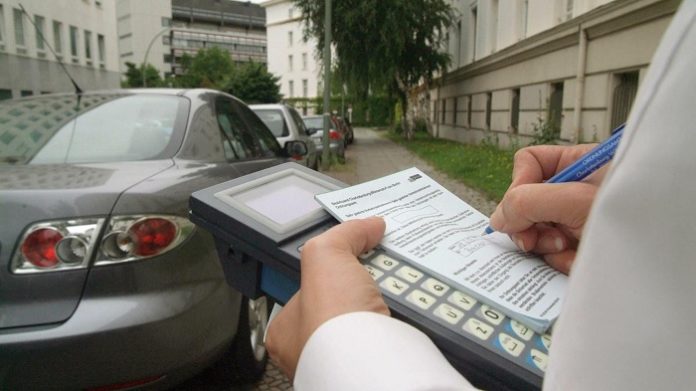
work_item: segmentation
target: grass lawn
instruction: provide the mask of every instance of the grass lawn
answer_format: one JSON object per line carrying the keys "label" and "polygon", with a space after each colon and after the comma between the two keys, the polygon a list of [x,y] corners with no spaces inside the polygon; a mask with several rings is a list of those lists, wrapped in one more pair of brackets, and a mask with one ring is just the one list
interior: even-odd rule
{"label": "grass lawn", "polygon": [[386,131],[386,137],[404,146],[431,164],[437,169],[447,175],[483,192],[495,201],[500,201],[510,183],[514,152],[500,150],[492,146],[468,145],[452,141],[432,138],[428,135],[423,133],[417,133],[412,141],[407,141],[402,136]]}

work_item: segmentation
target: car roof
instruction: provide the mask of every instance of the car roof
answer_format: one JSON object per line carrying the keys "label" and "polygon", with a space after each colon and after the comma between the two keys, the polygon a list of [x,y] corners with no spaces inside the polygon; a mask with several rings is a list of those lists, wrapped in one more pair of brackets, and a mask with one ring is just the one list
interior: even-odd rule
{"label": "car roof", "polygon": [[[198,88],[194,89],[170,88],[125,88],[123,89],[114,89],[92,90],[82,92],[82,95],[98,95],[129,94],[141,94],[164,95],[189,96],[196,96],[205,93],[214,93],[228,95],[230,95],[220,90]],[[75,92],[60,92],[56,93],[46,94],[28,96],[20,99],[34,98],[56,96],[74,96]]]}
{"label": "car roof", "polygon": [[253,110],[254,109],[289,109],[289,106],[279,103],[275,103],[277,104],[252,104],[248,106]]}

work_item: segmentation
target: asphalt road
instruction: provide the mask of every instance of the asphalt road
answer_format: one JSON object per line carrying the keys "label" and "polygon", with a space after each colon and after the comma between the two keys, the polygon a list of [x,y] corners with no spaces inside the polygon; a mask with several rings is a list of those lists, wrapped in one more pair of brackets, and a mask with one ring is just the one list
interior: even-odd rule
{"label": "asphalt road", "polygon": [[[355,141],[346,151],[346,165],[336,166],[324,173],[348,184],[355,184],[367,181],[411,167],[417,167],[465,201],[486,215],[491,215],[497,203],[488,200],[484,195],[456,181],[437,171],[424,161],[417,157],[401,146],[381,137],[378,132],[364,128],[355,128]],[[289,380],[270,362],[264,376],[260,382],[250,385],[230,384],[210,376],[205,372],[176,388],[176,391],[192,390],[215,391],[221,390],[228,391],[236,390],[243,391],[280,391],[293,390]]]}

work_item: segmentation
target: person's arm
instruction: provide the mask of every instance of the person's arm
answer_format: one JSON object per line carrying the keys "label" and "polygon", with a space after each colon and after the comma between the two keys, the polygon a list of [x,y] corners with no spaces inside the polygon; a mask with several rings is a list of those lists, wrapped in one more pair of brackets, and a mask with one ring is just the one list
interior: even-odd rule
{"label": "person's arm", "polygon": [[432,342],[423,333],[404,323],[389,317],[389,311],[376,284],[357,259],[357,255],[374,247],[382,238],[385,226],[381,217],[343,223],[308,241],[303,248],[301,263],[301,288],[272,322],[269,327],[266,342],[271,357],[289,378],[295,378],[296,390],[383,390],[388,389],[411,390],[464,390],[472,386],[453,369]]}

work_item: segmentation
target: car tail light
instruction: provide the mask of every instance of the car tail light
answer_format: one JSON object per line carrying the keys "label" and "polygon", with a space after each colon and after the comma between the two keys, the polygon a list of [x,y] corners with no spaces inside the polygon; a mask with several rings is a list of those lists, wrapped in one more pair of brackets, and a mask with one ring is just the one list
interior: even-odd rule
{"label": "car tail light", "polygon": [[336,130],[332,129],[330,129],[329,132],[329,138],[333,140],[339,140],[341,139],[341,135]]}
{"label": "car tail light", "polygon": [[12,272],[16,274],[46,272],[86,268],[92,255],[100,231],[105,219],[101,218],[87,218],[44,222],[34,224],[27,229],[21,238],[18,249],[13,258],[11,265]]}
{"label": "car tail light", "polygon": [[49,226],[48,228],[39,228],[29,233],[21,245],[21,253],[29,263],[39,268],[50,268],[56,266],[59,262],[55,247],[63,238],[63,234],[58,230]]}
{"label": "car tail light", "polygon": [[[95,266],[104,265],[144,259],[165,253],[184,241],[194,230],[194,226],[188,219],[176,216],[158,215],[137,215],[135,216],[116,216],[109,219],[101,218],[81,219],[45,222],[34,224],[25,231],[11,264],[11,272],[19,274],[48,272],[86,268],[96,252]],[[103,229],[105,231],[100,242],[99,235]]]}
{"label": "car tail light", "polygon": [[172,249],[189,237],[194,230],[194,226],[188,219],[176,216],[153,215],[149,216],[122,216],[112,217],[101,242],[100,250],[95,265],[101,265],[125,262],[138,260],[162,254]]}

